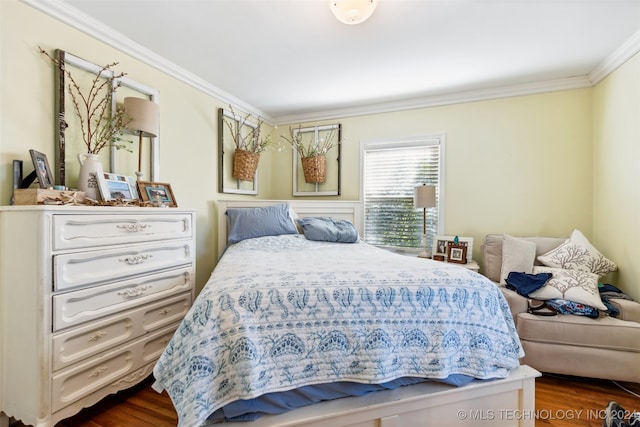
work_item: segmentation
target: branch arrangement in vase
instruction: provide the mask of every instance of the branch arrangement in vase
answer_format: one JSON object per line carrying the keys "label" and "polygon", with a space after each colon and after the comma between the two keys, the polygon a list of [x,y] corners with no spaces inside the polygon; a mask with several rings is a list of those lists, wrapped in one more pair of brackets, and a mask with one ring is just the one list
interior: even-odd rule
{"label": "branch arrangement in vase", "polygon": [[114,95],[120,86],[119,80],[127,74],[123,72],[117,73],[112,70],[119,64],[115,62],[104,66],[96,73],[87,92],[83,91],[71,72],[62,63],[40,47],[38,47],[41,53],[48,57],[67,77],[69,81],[68,90],[76,115],[79,119],[80,127],[84,143],[89,154],[97,154],[106,146],[114,146],[119,149],[132,150],[121,141],[122,131],[132,120],[127,115],[123,106],[117,106],[114,113],[111,108]]}

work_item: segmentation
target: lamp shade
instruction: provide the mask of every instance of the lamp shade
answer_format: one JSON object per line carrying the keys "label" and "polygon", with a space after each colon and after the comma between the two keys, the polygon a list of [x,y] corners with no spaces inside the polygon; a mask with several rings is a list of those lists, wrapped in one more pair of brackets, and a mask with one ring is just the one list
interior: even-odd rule
{"label": "lamp shade", "polygon": [[125,113],[131,121],[126,126],[128,133],[137,134],[146,137],[156,137],[158,133],[159,121],[159,105],[156,103],[147,99],[132,97],[128,97],[124,99]]}
{"label": "lamp shade", "polygon": [[330,0],[330,9],[338,20],[346,24],[352,25],[361,23],[368,19],[372,14],[377,4],[377,0]]}
{"label": "lamp shade", "polygon": [[427,185],[423,184],[414,188],[414,208],[430,208],[436,206],[436,197],[435,186]]}

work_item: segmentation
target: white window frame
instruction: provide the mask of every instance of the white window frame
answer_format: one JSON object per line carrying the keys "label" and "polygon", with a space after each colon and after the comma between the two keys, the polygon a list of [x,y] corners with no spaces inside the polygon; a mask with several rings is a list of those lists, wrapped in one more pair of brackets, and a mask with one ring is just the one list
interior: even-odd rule
{"label": "white window frame", "polygon": [[[363,207],[361,215],[361,221],[364,233],[365,216],[364,183],[365,171],[365,151],[369,150],[384,149],[396,149],[420,146],[439,145],[440,149],[439,151],[438,208],[438,235],[444,234],[445,226],[445,206],[446,202],[445,185],[445,156],[446,138],[444,133],[405,137],[388,138],[376,140],[368,140],[360,141],[360,201]],[[406,248],[386,248],[401,252],[418,252],[422,248],[417,248],[409,250]]]}

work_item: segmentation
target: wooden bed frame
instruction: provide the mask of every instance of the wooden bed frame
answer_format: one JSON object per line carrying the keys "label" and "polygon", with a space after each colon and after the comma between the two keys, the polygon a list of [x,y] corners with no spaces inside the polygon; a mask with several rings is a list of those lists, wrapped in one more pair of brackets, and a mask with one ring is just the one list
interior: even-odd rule
{"label": "wooden bed frame", "polygon": [[[323,402],[294,410],[280,415],[265,416],[251,423],[226,423],[225,425],[242,427],[282,427],[301,426],[312,427],[341,426],[364,427],[492,426],[516,426],[535,427],[535,379],[541,373],[523,364],[504,379],[482,382],[473,382],[461,388],[434,382],[427,382],[387,391],[381,391],[358,397],[350,397]],[[363,216],[362,203],[354,201],[299,200],[218,200],[218,253],[222,254],[226,245],[228,223],[225,213],[227,208],[241,208],[260,207],[287,202],[298,216],[328,216],[352,221],[358,230],[362,231]]]}

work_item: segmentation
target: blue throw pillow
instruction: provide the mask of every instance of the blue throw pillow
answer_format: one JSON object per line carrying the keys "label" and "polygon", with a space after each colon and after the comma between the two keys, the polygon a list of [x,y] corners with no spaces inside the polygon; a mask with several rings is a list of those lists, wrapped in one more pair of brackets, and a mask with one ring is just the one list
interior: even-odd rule
{"label": "blue throw pillow", "polygon": [[355,243],[358,239],[358,235],[357,231],[352,223],[346,220],[338,220],[327,217],[306,217],[298,219],[298,223],[302,226],[305,238],[309,240],[345,243]]}
{"label": "blue throw pillow", "polygon": [[297,234],[298,232],[290,216],[288,203],[264,207],[252,208],[228,208],[226,212],[230,222],[228,240],[229,243],[236,243],[245,239],[254,238],[265,236],[273,236],[287,234]]}

